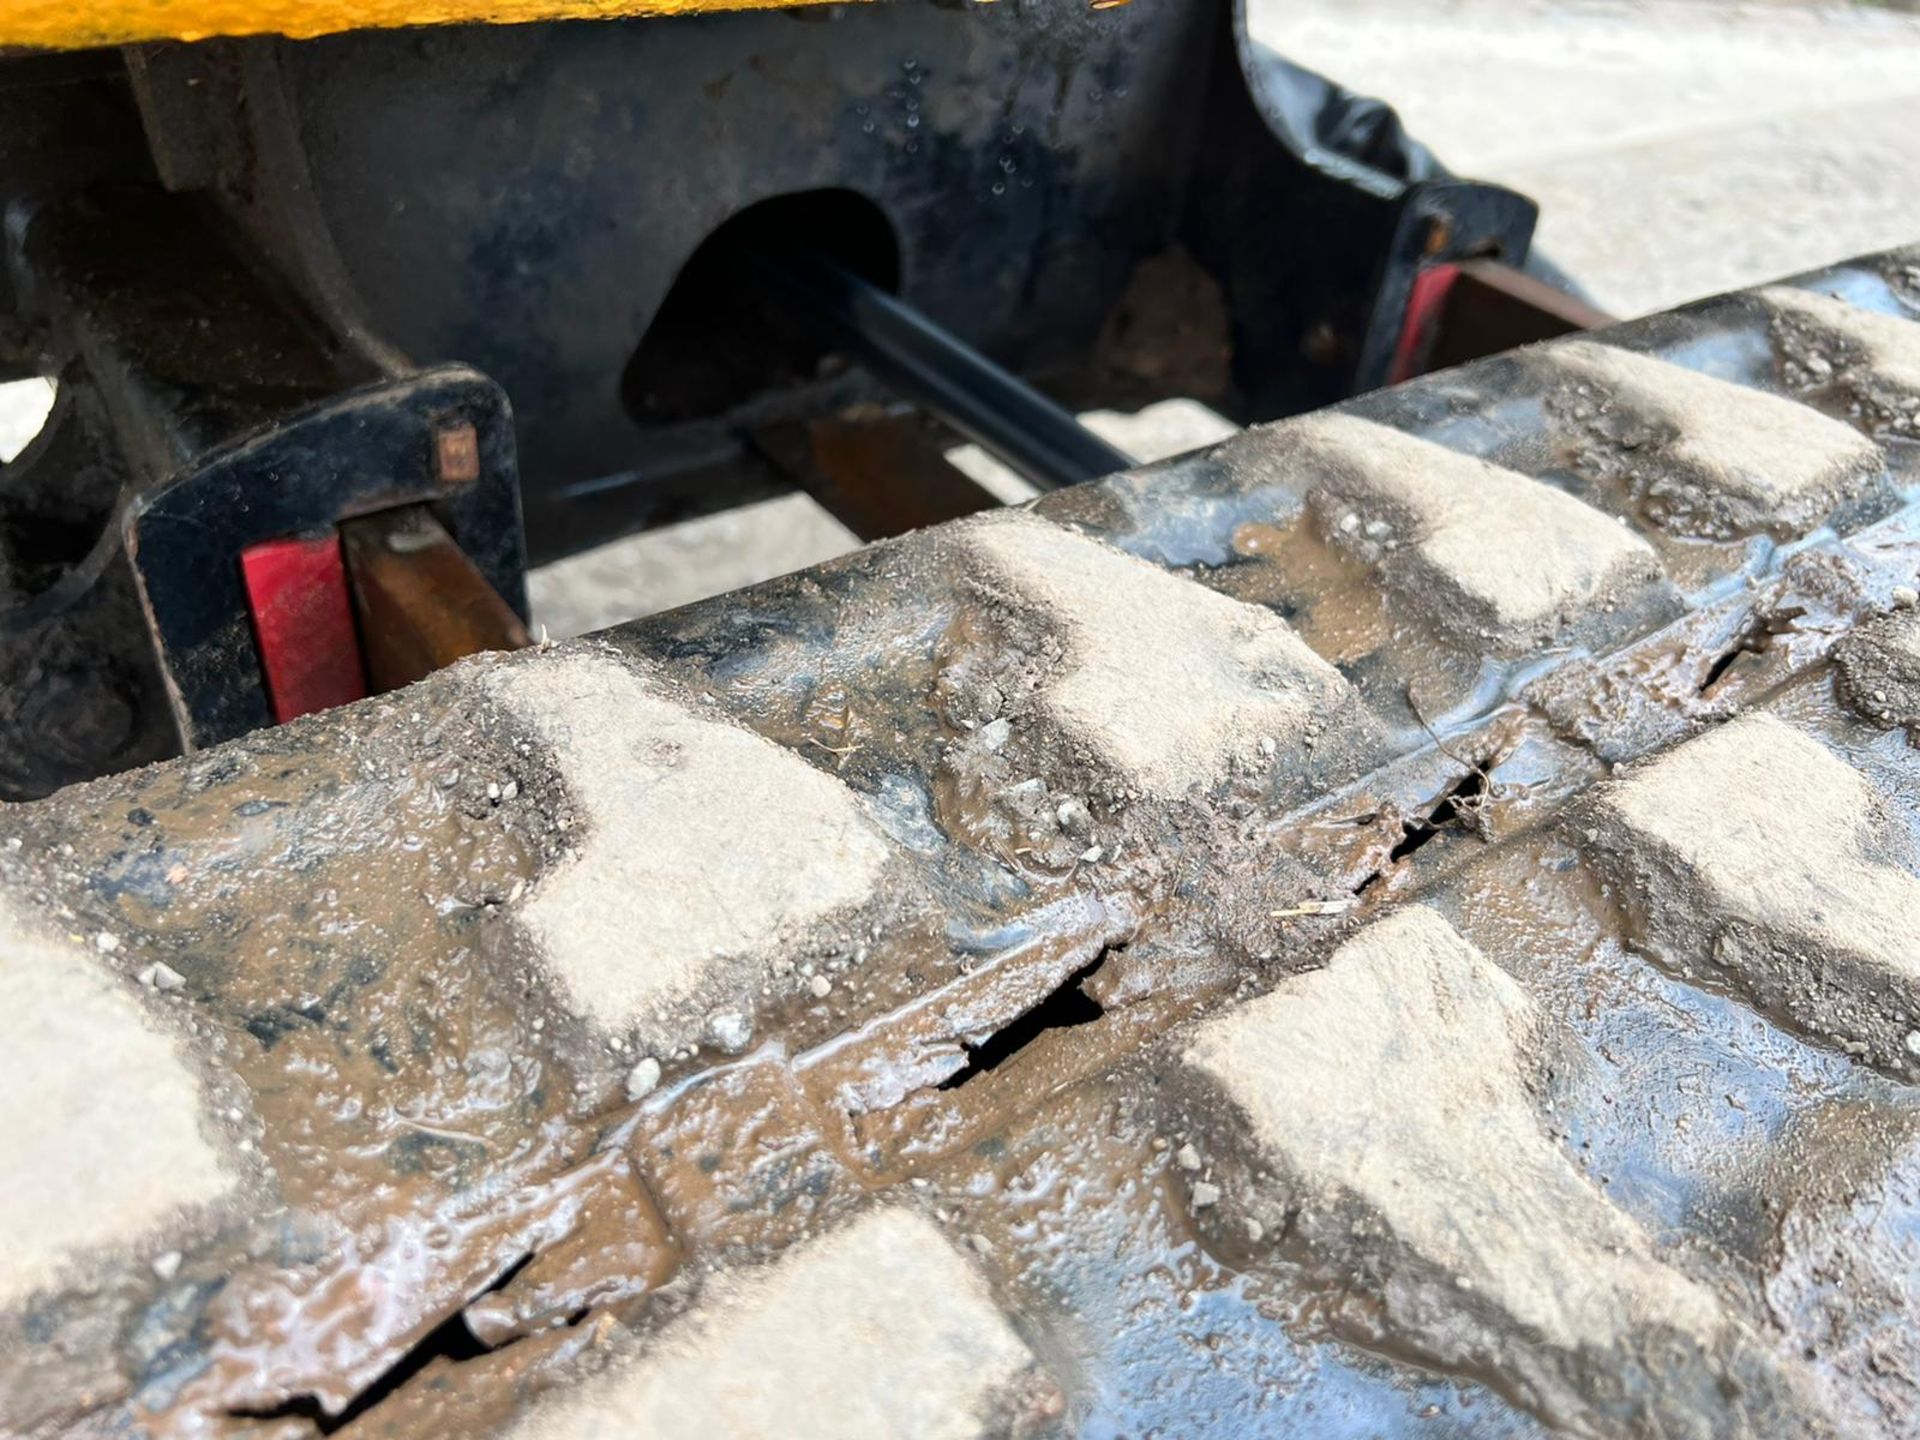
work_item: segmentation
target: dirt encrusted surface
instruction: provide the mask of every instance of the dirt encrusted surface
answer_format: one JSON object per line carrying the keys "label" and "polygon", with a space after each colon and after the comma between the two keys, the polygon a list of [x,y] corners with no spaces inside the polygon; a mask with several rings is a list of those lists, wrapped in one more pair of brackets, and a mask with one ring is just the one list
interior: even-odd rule
{"label": "dirt encrusted surface", "polygon": [[1722,540],[1753,532],[1785,540],[1807,533],[1843,506],[1885,494],[1884,464],[1875,444],[1854,428],[1804,405],[1716,379],[1618,345],[1580,339],[1539,347],[1533,352],[1562,382],[1548,409],[1566,433],[1577,439],[1581,468],[1613,478],[1630,494],[1647,521],[1678,536]]}
{"label": "dirt encrusted surface", "polygon": [[1589,840],[1611,869],[1647,944],[1682,966],[1713,967],[1782,1022],[1905,1077],[1920,1063],[1920,966],[1911,941],[1920,926],[1920,878],[1913,839],[1870,782],[1820,744],[1769,713],[1739,717],[1634,771],[1599,793]]}
{"label": "dirt encrusted surface", "polygon": [[1864,623],[1835,645],[1834,656],[1840,694],[1855,711],[1877,723],[1913,730],[1920,727],[1920,607],[1910,587],[1898,596],[1899,610]]}
{"label": "dirt encrusted surface", "polygon": [[1507,658],[1577,641],[1591,643],[1642,629],[1664,600],[1661,571],[1652,545],[1603,511],[1525,475],[1354,415],[1333,412],[1275,426],[1262,434],[1274,471],[1298,475],[1328,544],[1373,570],[1385,588],[1409,595],[1406,603],[1467,648]]}
{"label": "dirt encrusted surface", "polygon": [[1220,1220],[1320,1271],[1329,1285],[1365,1275],[1373,1306],[1336,1312],[1335,1326],[1358,1339],[1452,1371],[1481,1371],[1549,1422],[1574,1430],[1688,1430],[1724,1385],[1738,1388],[1763,1412],[1794,1410],[1791,1370],[1776,1365],[1707,1288],[1655,1257],[1645,1231],[1597,1189],[1538,1122],[1534,1093],[1560,1038],[1525,992],[1433,910],[1414,903],[1370,924],[1334,951],[1325,968],[1285,979],[1271,992],[1199,1027],[1184,1060],[1203,1084],[1185,1108],[1218,1113],[1207,1087],[1247,1122],[1244,1138],[1217,1124],[1221,1149],[1242,1149],[1273,1167],[1273,1178],[1221,1187]]}
{"label": "dirt encrusted surface", "polygon": [[[410,690],[0,812],[0,1072],[16,1100],[0,1123],[0,1431],[40,1437],[1163,1436],[1911,1435],[1920,1424],[1920,960],[1920,766],[1912,749],[1920,527],[1912,446],[1781,347],[1768,303],[1746,296],[1608,334],[1630,365],[1545,349],[1448,373],[1005,514],[926,532],[590,640],[462,664]],[[1807,283],[1893,324],[1905,313],[1885,263],[1871,260]]]}
{"label": "dirt encrusted surface", "polygon": [[1873,434],[1911,439],[1920,431],[1920,342],[1907,319],[1860,308],[1818,289],[1774,287],[1762,292],[1760,297],[1772,313],[1771,337],[1782,360],[1783,377],[1801,394],[1831,396],[1845,406],[1848,417]]}

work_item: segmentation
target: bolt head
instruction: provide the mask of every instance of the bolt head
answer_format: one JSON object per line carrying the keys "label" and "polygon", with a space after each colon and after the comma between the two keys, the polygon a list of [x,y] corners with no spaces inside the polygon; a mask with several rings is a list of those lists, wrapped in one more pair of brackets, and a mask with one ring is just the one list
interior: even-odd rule
{"label": "bolt head", "polygon": [[435,472],[438,483],[443,486],[453,486],[471,483],[480,477],[480,460],[477,433],[472,423],[461,422],[440,427],[435,434]]}

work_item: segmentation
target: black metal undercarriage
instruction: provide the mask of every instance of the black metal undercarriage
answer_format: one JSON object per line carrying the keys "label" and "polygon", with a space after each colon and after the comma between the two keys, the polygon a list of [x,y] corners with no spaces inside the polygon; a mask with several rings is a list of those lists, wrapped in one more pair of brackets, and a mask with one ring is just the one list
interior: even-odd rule
{"label": "black metal undercarriage", "polygon": [[[1400,134],[1394,117],[1258,50],[1228,0],[1090,10],[1081,0],[899,1],[657,20],[368,32],[297,43],[269,38],[0,59],[0,195],[7,211],[0,336],[10,374],[57,376],[60,398],[45,430],[0,479],[0,796],[20,798],[251,730],[285,714],[259,650],[272,640],[241,567],[250,547],[424,505],[489,587],[525,618],[524,569],[633,531],[822,481],[818,452],[791,438],[856,404],[906,399],[923,432],[1013,415],[1194,397],[1243,424],[1325,404],[1389,379],[1421,268],[1459,259],[1525,262],[1535,209],[1511,191],[1455,180]],[[888,469],[873,535],[978,506],[932,462]],[[853,288],[836,326],[742,259],[813,264]],[[912,334],[893,341],[873,330],[881,304]],[[947,384],[957,366],[975,377],[965,397]]]}

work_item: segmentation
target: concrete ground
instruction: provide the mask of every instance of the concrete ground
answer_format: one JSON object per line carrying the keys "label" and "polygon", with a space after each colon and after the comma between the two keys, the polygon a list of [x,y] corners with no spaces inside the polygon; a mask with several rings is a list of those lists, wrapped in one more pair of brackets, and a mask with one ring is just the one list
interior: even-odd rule
{"label": "concrete ground", "polygon": [[1541,203],[1540,246],[1612,311],[1626,317],[1920,238],[1920,148],[1912,143],[1920,112],[1920,16],[1860,5],[1731,4],[1721,0],[1534,0],[1458,0],[1442,4],[1401,0],[1251,0],[1255,34],[1271,47],[1364,93],[1381,95],[1455,172],[1512,185]]}
{"label": "concrete ground", "polygon": [[[1920,240],[1920,16],[1866,5],[1668,0],[1251,0],[1253,33],[1268,45],[1361,91],[1386,97],[1456,172],[1510,184],[1541,202],[1540,246],[1606,307],[1626,316],[1790,273],[1865,251]],[[802,567],[855,547],[856,539],[805,497],[793,496],[614,543],[533,574],[534,619],[556,637],[591,630]],[[0,460],[30,436],[47,401],[44,385],[0,386]],[[1186,437],[1176,424],[1156,443],[1151,424],[1137,441],[1143,459]]]}

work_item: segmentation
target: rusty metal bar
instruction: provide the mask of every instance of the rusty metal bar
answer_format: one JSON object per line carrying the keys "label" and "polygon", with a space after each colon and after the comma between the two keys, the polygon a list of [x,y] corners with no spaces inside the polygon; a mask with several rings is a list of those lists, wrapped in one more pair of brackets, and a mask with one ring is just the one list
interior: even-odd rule
{"label": "rusty metal bar", "polygon": [[532,643],[528,630],[426,506],[406,506],[342,522],[339,529],[358,616],[370,689],[377,693],[402,688],[463,657],[483,651],[519,649]]}
{"label": "rusty metal bar", "polygon": [[809,422],[767,427],[754,433],[755,447],[851,531],[869,542],[1000,506],[999,499],[944,458],[949,441],[923,414],[873,408]]}
{"label": "rusty metal bar", "polygon": [[1438,370],[1534,342],[1584,330],[1600,329],[1617,322],[1614,316],[1515,267],[1491,260],[1478,259],[1460,262],[1447,294],[1425,370]]}
{"label": "rusty metal bar", "polygon": [[802,309],[855,358],[907,399],[937,415],[1038,486],[1050,489],[1098,478],[1132,467],[1132,459],[1087,429],[1075,416],[914,308],[843,267],[817,254],[775,255],[743,246],[738,253],[741,270]]}

